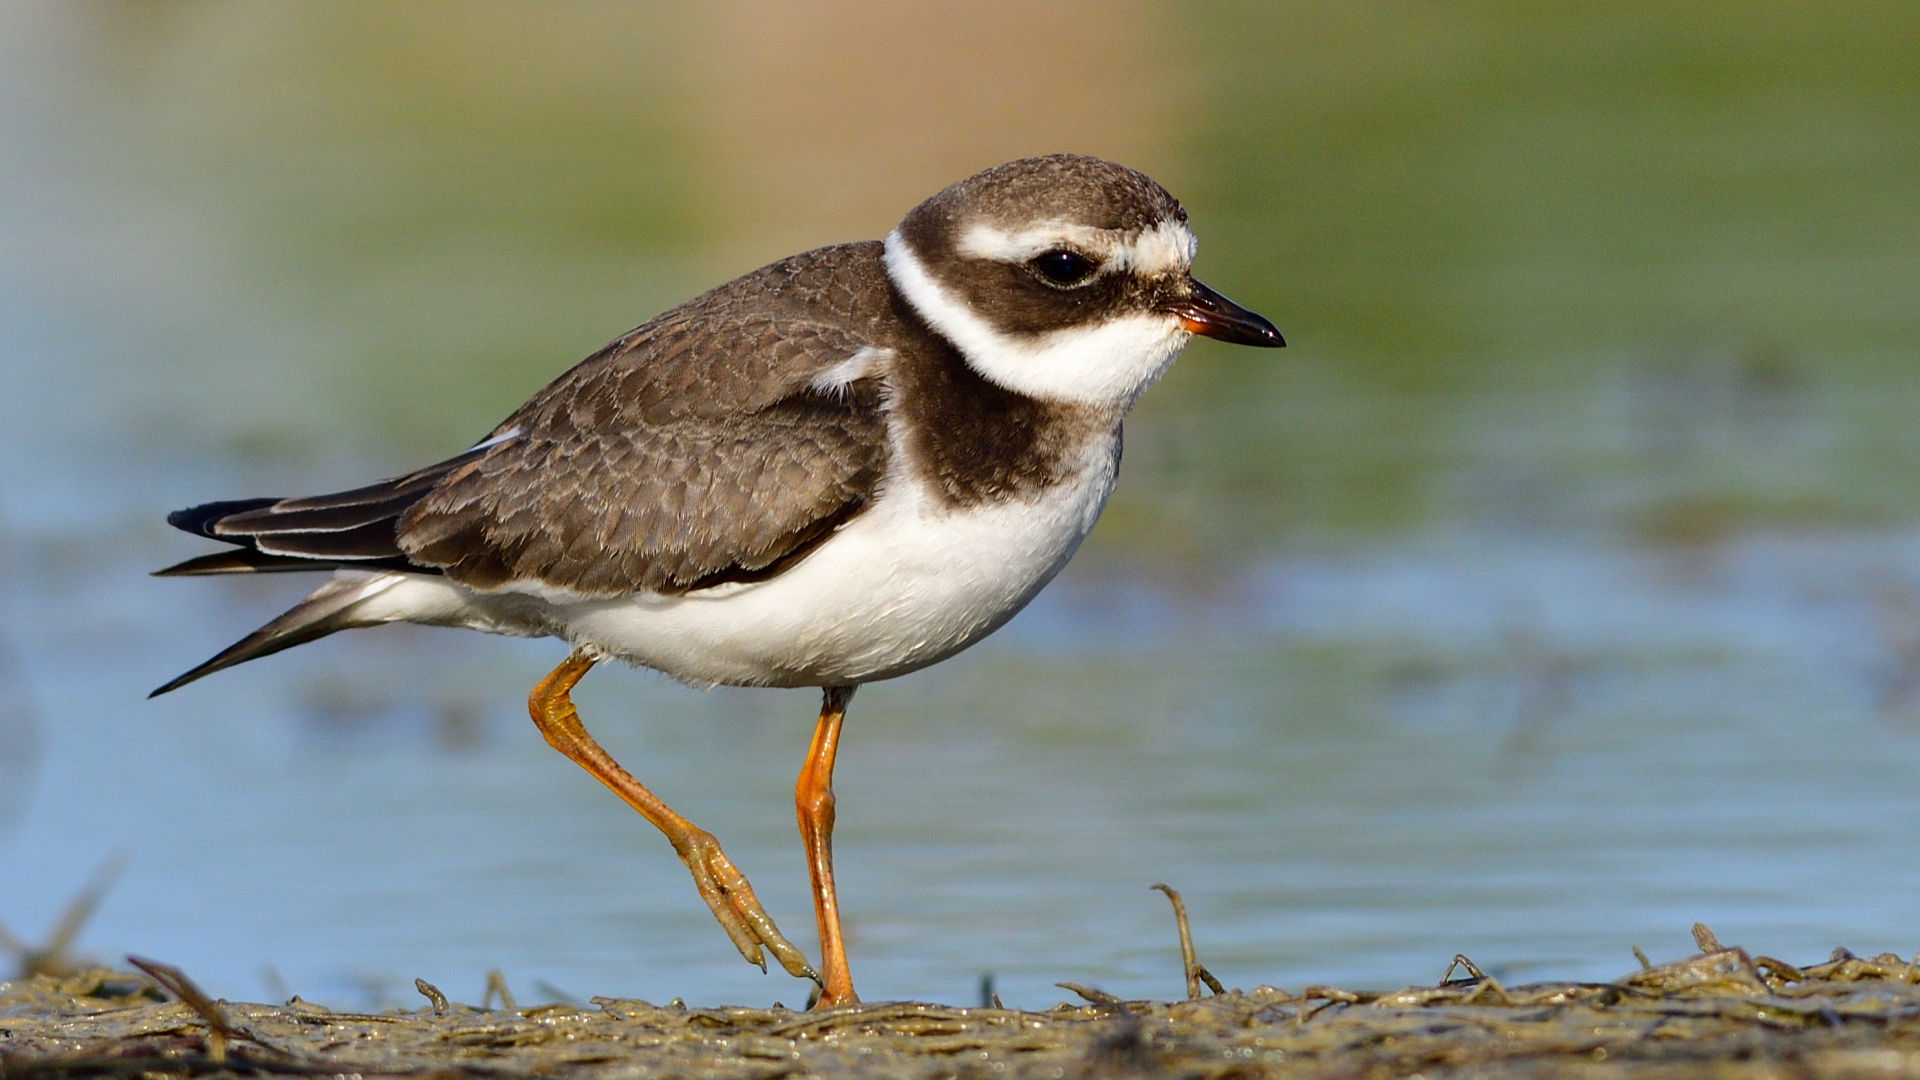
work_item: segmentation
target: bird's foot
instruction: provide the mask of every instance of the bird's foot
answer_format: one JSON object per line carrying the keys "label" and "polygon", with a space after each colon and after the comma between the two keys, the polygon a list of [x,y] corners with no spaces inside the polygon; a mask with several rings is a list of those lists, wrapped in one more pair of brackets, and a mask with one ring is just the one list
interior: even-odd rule
{"label": "bird's foot", "polygon": [[850,985],[838,993],[831,993],[823,989],[809,1006],[809,1010],[823,1010],[843,1005],[858,1004],[861,1000],[852,990]]}
{"label": "bird's foot", "polygon": [[712,835],[694,827],[674,845],[693,875],[698,891],[744,959],[765,971],[764,946],[790,975],[820,983],[820,977],[798,948],[785,938],[755,896],[746,878],[734,867]]}

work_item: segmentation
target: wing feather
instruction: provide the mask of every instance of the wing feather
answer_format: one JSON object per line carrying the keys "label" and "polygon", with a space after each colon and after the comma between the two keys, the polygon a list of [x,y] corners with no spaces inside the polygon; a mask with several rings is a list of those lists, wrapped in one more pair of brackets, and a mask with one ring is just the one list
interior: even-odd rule
{"label": "wing feather", "polygon": [[250,549],[252,557],[190,560],[173,573],[282,570],[303,559],[315,566],[379,565],[442,573],[481,590],[532,580],[590,596],[682,591],[777,574],[869,504],[886,469],[889,442],[880,364],[862,364],[862,377],[844,384],[821,378],[859,355],[886,355],[887,286],[878,243],[823,249],[776,263],[674,309],[625,335],[558,378],[468,452],[410,475],[335,494],[286,500],[245,500],[195,507],[168,518],[179,528]]}

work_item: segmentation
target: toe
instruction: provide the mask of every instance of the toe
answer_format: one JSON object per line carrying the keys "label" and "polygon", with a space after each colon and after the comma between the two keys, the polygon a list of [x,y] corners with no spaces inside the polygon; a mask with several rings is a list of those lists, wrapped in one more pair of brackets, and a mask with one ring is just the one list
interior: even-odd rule
{"label": "toe", "polygon": [[766,964],[759,937],[752,926],[740,915],[726,889],[716,875],[708,859],[696,854],[686,860],[700,895],[744,959],[765,972]]}
{"label": "toe", "polygon": [[797,947],[785,938],[757,900],[748,881],[732,864],[711,836],[702,832],[689,837],[680,854],[692,872],[699,892],[744,959],[765,971],[766,965],[763,945],[790,975],[820,983],[819,976]]}
{"label": "toe", "polygon": [[734,915],[747,927],[754,938],[768,949],[787,972],[797,978],[806,978],[818,983],[820,979],[801,951],[783,935],[758,901],[749,884],[717,848],[712,857],[712,870],[725,893]]}

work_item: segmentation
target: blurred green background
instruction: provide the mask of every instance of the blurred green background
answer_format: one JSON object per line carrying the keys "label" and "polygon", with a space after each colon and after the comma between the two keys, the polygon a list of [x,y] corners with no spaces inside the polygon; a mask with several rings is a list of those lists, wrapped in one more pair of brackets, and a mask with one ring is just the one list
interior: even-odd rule
{"label": "blurred green background", "polygon": [[[1530,471],[1548,511],[1643,527],[1670,518],[1876,520],[1907,516],[1915,442],[1896,411],[1920,326],[1920,10],[1901,4],[1029,5],[443,5],[73,4],[19,12],[16,106],[39,125],[23,196],[86,232],[85,245],[13,269],[63,293],[92,289],[89,329],[136,335],[137,347],[88,358],[144,436],[179,439],[183,410],[210,454],[297,454],[346,440],[400,466],[467,441],[575,359],[666,305],[791,250],[883,234],[907,207],[954,178],[1022,154],[1065,149],[1109,155],[1155,174],[1190,206],[1202,236],[1204,277],[1282,324],[1293,350],[1249,357],[1203,342],[1142,408],[1124,486],[1098,546],[1214,557],[1305,530],[1406,530],[1456,510],[1449,484],[1477,468]],[[1748,413],[1805,421],[1789,439]],[[155,295],[154,270],[191,297]]]}
{"label": "blurred green background", "polygon": [[[1524,969],[1605,977],[1633,935],[1715,913],[1796,944],[1911,929],[1910,821],[1920,692],[1920,5],[1885,3],[708,3],[83,2],[0,7],[0,650],[10,709],[0,713],[0,920],[40,926],[103,851],[131,844],[136,860],[100,935],[165,956],[245,997],[259,957],[380,1002],[370,969],[516,963],[588,992],[617,992],[633,964],[689,996],[756,994],[661,851],[630,864],[638,825],[525,731],[516,701],[553,649],[449,634],[348,634],[142,707],[139,695],[291,601],[289,583],[150,583],[142,572],[199,550],[160,524],[166,510],[206,499],[345,487],[456,451],[579,357],[676,302],[791,251],[884,234],[907,208],[956,178],[1017,156],[1069,149],[1144,169],[1184,200],[1200,236],[1199,277],[1275,321],[1291,345],[1277,354],[1197,343],[1131,418],[1121,488],[1062,582],[1001,637],[931,673],[862,694],[842,795],[842,855],[857,952],[889,995],[954,995],[990,963],[1034,998],[1090,963],[1111,989],[1166,994],[1143,951],[1164,913],[1129,892],[1146,866],[1187,889],[1205,946],[1241,979],[1408,979],[1476,940]],[[755,882],[802,933],[805,909],[781,789],[803,742],[804,702],[605,678],[600,716],[642,714],[653,769],[698,793],[751,775],[754,793],[691,810],[737,857],[786,860]],[[926,761],[966,762],[935,795]],[[1869,883],[1822,860],[1890,866]],[[1785,803],[1753,777],[1797,785]]]}

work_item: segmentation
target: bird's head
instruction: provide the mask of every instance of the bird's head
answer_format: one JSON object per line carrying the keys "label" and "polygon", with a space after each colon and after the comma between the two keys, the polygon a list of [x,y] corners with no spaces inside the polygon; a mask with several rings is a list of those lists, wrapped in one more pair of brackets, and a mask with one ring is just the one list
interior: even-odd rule
{"label": "bird's head", "polygon": [[1240,344],[1275,347],[1285,343],[1272,324],[1194,280],[1190,271],[1197,244],[1184,208],[1159,185],[1139,172],[1098,158],[1053,154],[1000,165],[953,184],[911,210],[886,241],[886,268],[895,287],[930,326],[955,344],[975,370],[998,385],[1034,397],[1125,410],[1163,372],[1194,333]]}

